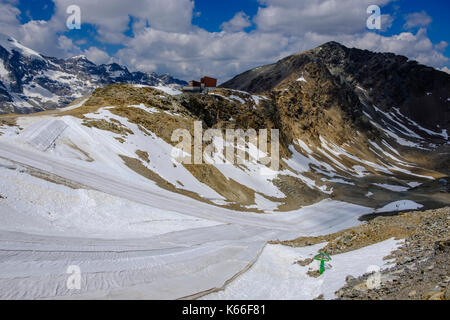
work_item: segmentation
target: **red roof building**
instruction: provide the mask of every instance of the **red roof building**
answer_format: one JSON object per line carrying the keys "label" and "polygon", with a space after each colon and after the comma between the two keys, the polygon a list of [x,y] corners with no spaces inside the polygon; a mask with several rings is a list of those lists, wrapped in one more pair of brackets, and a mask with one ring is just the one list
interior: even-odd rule
{"label": "red roof building", "polygon": [[217,86],[217,79],[206,76],[202,78],[200,82],[193,80],[189,81],[189,85],[184,87],[183,86],[183,91],[190,92],[208,92],[209,89],[216,88]]}
{"label": "red roof building", "polygon": [[201,87],[201,82],[195,81],[196,80],[193,80],[189,81],[189,86],[194,87]]}
{"label": "red roof building", "polygon": [[217,79],[208,77],[207,78],[206,76],[201,79],[201,83],[205,84],[205,87],[209,88],[213,88],[217,87]]}

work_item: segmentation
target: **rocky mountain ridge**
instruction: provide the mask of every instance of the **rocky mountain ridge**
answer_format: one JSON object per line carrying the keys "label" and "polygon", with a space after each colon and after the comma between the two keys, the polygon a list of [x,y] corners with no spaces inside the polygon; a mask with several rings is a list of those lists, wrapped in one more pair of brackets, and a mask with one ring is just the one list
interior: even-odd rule
{"label": "rocky mountain ridge", "polygon": [[161,85],[185,85],[185,82],[174,78],[169,75],[157,75],[156,73],[130,72],[127,67],[114,63],[97,65],[90,61],[83,55],[65,59],[61,59],[44,56],[22,45],[12,37],[0,34],[0,113],[29,113],[63,107],[77,98],[89,94],[96,88],[115,83],[131,83],[154,86]]}
{"label": "rocky mountain ridge", "polygon": [[[348,48],[336,42],[328,42],[314,49],[292,55],[273,64],[259,67],[245,72],[222,84],[221,87],[234,89],[257,93],[284,90],[297,79],[307,79],[311,81],[323,82],[325,76],[333,82],[334,98],[354,99],[358,97],[362,104],[369,104],[374,105],[384,112],[388,112],[398,109],[405,116],[425,127],[434,130],[450,129],[450,74],[420,64],[405,57],[391,53],[379,53],[353,48]],[[362,110],[361,104],[354,101],[349,101],[353,109]],[[322,107],[327,107],[334,101],[330,101]],[[339,95],[342,90],[346,96]],[[320,91],[318,96],[320,100]]]}

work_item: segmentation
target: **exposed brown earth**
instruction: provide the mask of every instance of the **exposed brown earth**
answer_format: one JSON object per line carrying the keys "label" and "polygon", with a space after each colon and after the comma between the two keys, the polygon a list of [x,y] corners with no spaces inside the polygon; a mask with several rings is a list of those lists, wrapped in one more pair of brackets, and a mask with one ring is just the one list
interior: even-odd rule
{"label": "exposed brown earth", "polygon": [[141,150],[137,150],[136,153],[140,159],[148,163],[150,162],[149,156],[148,152],[143,151]]}
{"label": "exposed brown earth", "polygon": [[[115,119],[90,119],[85,115],[97,112],[102,107],[107,107],[110,112],[135,124],[147,136],[155,135],[174,146],[178,143],[171,140],[174,129],[186,129],[193,135],[194,121],[201,121],[204,129],[245,129],[280,128],[280,170],[291,169],[283,159],[289,159],[292,155],[289,146],[305,156],[306,152],[294,144],[298,138],[308,145],[314,158],[333,167],[337,176],[350,184],[329,181],[326,168],[311,164],[309,170],[301,175],[314,182],[317,188],[308,187],[300,178],[281,174],[272,182],[285,194],[285,198],[265,198],[280,203],[277,211],[288,211],[312,204],[329,197],[333,199],[376,208],[393,201],[408,199],[424,204],[426,208],[435,208],[450,204],[448,192],[442,193],[440,187],[434,182],[393,170],[392,176],[384,174],[355,160],[357,158],[379,165],[390,164],[417,174],[442,178],[448,175],[445,170],[449,160],[445,155],[450,148],[443,146],[433,153],[399,146],[390,140],[402,154],[397,156],[401,161],[414,163],[419,166],[405,166],[373,149],[368,140],[375,141],[382,147],[379,130],[371,125],[361,113],[361,99],[350,89],[337,89],[342,84],[323,66],[307,63],[305,67],[279,83],[256,104],[251,95],[233,90],[219,88],[207,95],[195,94],[185,94],[171,96],[152,88],[137,88],[132,85],[113,85],[96,90],[82,107],[54,114],[57,116],[74,116],[82,119],[84,125],[119,134],[115,139],[123,144],[133,132]],[[232,179],[228,179],[213,165],[184,165],[197,180],[205,184],[227,199],[230,207],[246,211],[260,211],[246,208],[255,204],[255,191]],[[396,185],[408,188],[406,181],[416,181],[423,184],[406,192],[394,192],[372,185],[376,183]],[[346,155],[325,155],[319,137],[346,151],[352,158]],[[356,177],[345,170],[355,165],[363,166],[369,176]],[[151,112],[129,106],[140,104],[155,110]],[[148,162],[148,155],[136,154],[136,160]],[[329,190],[333,189],[332,194],[326,194],[316,189],[325,186]],[[156,173],[144,175],[150,179],[163,179]],[[297,76],[304,76],[308,82],[296,81]],[[88,154],[83,153],[87,161],[91,160]],[[334,163],[341,163],[344,170]],[[366,196],[369,190],[373,195]],[[10,118],[8,123],[15,124]],[[83,147],[75,146],[78,151]],[[203,149],[207,146],[205,141]]]}
{"label": "exposed brown earth", "polygon": [[[406,244],[386,258],[395,260],[396,266],[381,272],[381,287],[369,290],[365,284],[368,274],[356,279],[348,279],[346,286],[337,292],[339,299],[362,299],[405,300],[409,299],[418,300],[450,300],[450,229],[449,225],[450,207],[428,211],[420,214],[421,218],[415,226],[408,226],[413,230],[406,239]],[[409,213],[406,217],[413,214]]]}
{"label": "exposed brown earth", "polygon": [[[0,127],[5,126],[13,127],[16,126],[17,128],[16,120],[17,122],[17,117],[15,116],[9,115],[5,115],[0,117]],[[0,130],[0,136],[3,134]]]}
{"label": "exposed brown earth", "polygon": [[99,129],[102,130],[110,131],[114,133],[123,135],[134,134],[132,131],[124,127],[119,123],[114,123],[114,119],[111,119],[111,122],[109,122],[104,119],[99,119],[101,120],[84,120],[82,124],[88,127],[94,127]]}

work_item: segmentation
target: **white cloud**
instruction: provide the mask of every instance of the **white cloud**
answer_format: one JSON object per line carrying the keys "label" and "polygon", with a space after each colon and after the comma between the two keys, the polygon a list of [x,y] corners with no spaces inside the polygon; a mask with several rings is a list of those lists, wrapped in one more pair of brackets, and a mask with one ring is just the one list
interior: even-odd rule
{"label": "white cloud", "polygon": [[164,71],[185,79],[194,78],[207,74],[218,77],[222,80],[257,64],[264,64],[280,58],[288,53],[282,50],[288,46],[288,39],[277,34],[237,32],[233,33],[220,32],[216,33],[210,33],[202,29],[198,29],[189,33],[176,33],[156,30],[152,28],[147,28],[127,42],[127,48],[119,51],[117,55],[120,61],[140,70],[151,71]]}
{"label": "white cloud", "polygon": [[448,67],[444,67],[440,69],[440,70],[449,74],[450,74],[450,69]]}
{"label": "white cloud", "polygon": [[447,48],[448,44],[446,41],[442,41],[439,43],[434,45],[435,49],[439,51],[443,51]]}
{"label": "white cloud", "polygon": [[409,14],[405,16],[406,24],[405,22],[404,28],[408,29],[416,27],[425,27],[429,25],[432,21],[432,18],[424,11],[420,12],[418,12]]}
{"label": "white cloud", "polygon": [[423,64],[434,66],[440,66],[448,62],[449,59],[443,55],[440,51],[435,49],[431,41],[427,35],[426,29],[421,29],[415,34],[408,32],[401,33],[398,35],[394,35],[391,37],[386,37],[373,33],[368,33],[357,39],[345,41],[348,45],[379,52],[392,52],[398,54],[404,55]]}
{"label": "white cloud", "polygon": [[392,25],[394,21],[394,17],[388,14],[382,14],[381,17],[381,31],[384,32],[388,30]]}
{"label": "white cloud", "polygon": [[[365,31],[368,15],[366,11],[369,5],[376,5],[383,6],[393,0],[342,0],[338,1],[334,0],[262,0],[261,2],[267,7],[260,7],[254,21],[258,26],[260,30],[267,32],[276,32],[286,34],[296,35],[307,32],[312,32],[320,34],[330,34],[334,35],[341,34],[359,33]],[[385,15],[384,21],[389,21]]]}
{"label": "white cloud", "polygon": [[69,57],[80,53],[80,49],[73,42],[70,38],[58,34],[60,21],[53,19],[49,21],[33,20],[21,26],[17,31],[18,40],[24,45],[33,49],[36,51],[48,56],[65,57]]}
{"label": "white cloud", "polygon": [[21,24],[18,17],[21,12],[13,5],[18,3],[12,0],[0,3],[0,31],[17,39],[24,45],[31,48],[40,53],[50,56],[65,57],[79,53],[79,48],[73,44],[69,38],[58,35],[58,31],[62,30],[65,24],[64,20],[54,16],[50,21],[32,20],[25,24]]}
{"label": "white cloud", "polygon": [[439,51],[432,43],[428,37],[426,29],[419,29],[416,34],[409,32],[404,32],[390,37],[371,32],[362,33],[357,35],[323,35],[315,33],[306,33],[304,37],[296,40],[301,42],[308,47],[313,47],[329,41],[337,41],[349,47],[354,47],[379,52],[391,52],[397,54],[406,56],[423,64],[438,67],[445,65],[449,60],[442,52],[442,44],[438,45]]}
{"label": "white cloud", "polygon": [[81,10],[82,28],[84,23],[95,25],[98,35],[98,40],[104,43],[111,43],[116,44],[126,42],[127,38],[123,33],[129,29],[130,16],[134,17],[133,31],[138,32],[149,24],[153,28],[170,32],[187,31],[193,28],[191,24],[194,3],[190,0],[144,0],[136,1],[131,5],[128,1],[118,0],[53,0],[55,4],[55,13],[49,21],[31,21],[21,26],[17,18],[21,12],[10,3],[0,3],[0,30],[16,38],[25,45],[45,54],[61,57],[68,57],[81,53],[79,47],[74,44],[70,48],[67,39],[62,38],[58,35],[69,30],[66,29],[67,9],[70,5],[78,5]]}
{"label": "white cloud", "polygon": [[191,23],[193,12],[194,2],[190,0],[141,0],[132,2],[120,0],[54,0],[56,6],[55,11],[57,16],[66,17],[66,10],[69,5],[78,5],[81,10],[81,17],[82,23],[88,23],[96,26],[99,38],[102,42],[113,43],[120,43],[126,40],[123,33],[129,29],[130,15],[136,19],[136,26],[144,28],[147,22],[153,28],[160,30],[171,32],[189,31],[192,27]]}
{"label": "white cloud", "polygon": [[227,32],[234,32],[241,31],[250,26],[251,24],[250,19],[251,18],[242,11],[237,13],[236,13],[234,17],[229,21],[225,22],[221,25],[221,29]]}
{"label": "white cloud", "polygon": [[[51,56],[67,57],[83,53],[91,60],[97,63],[109,62],[114,59],[135,70],[169,73],[183,79],[197,78],[203,75],[212,75],[223,81],[250,68],[274,62],[287,55],[315,47],[331,40],[337,41],[347,45],[375,51],[387,51],[405,55],[422,63],[438,67],[448,66],[448,59],[443,53],[448,44],[444,40],[433,45],[423,28],[414,33],[406,32],[387,37],[379,33],[366,31],[367,5],[376,4],[382,7],[382,31],[392,26],[393,16],[383,14],[383,6],[395,0],[259,0],[262,5],[252,19],[243,12],[239,12],[230,20],[221,24],[222,32],[209,32],[191,24],[195,14],[193,0],[141,0],[130,3],[122,0],[55,0],[55,15],[49,21],[31,21],[21,26],[17,18],[20,11],[9,2],[0,2],[0,27],[26,45],[35,50]],[[82,51],[79,47],[87,44],[82,41],[73,42],[61,34],[67,31],[65,23],[67,17],[66,7],[74,4],[81,6],[82,23],[94,25],[99,36],[97,40],[103,43],[120,43],[126,46],[111,57],[106,52],[94,46]],[[427,24],[423,14],[419,20],[416,16],[408,16],[410,25]],[[130,29],[130,15],[133,22],[131,26],[134,39],[123,34]],[[257,29],[250,32],[242,31],[254,22]]]}
{"label": "white cloud", "polygon": [[95,47],[91,47],[88,49],[83,51],[83,54],[91,61],[97,64],[106,64],[112,62],[112,60],[110,56],[104,51]]}
{"label": "white cloud", "polygon": [[11,36],[16,37],[18,36],[17,31],[20,27],[20,23],[18,19],[19,13],[20,15],[20,11],[10,3],[6,2],[2,2],[0,5],[0,32],[4,33]]}

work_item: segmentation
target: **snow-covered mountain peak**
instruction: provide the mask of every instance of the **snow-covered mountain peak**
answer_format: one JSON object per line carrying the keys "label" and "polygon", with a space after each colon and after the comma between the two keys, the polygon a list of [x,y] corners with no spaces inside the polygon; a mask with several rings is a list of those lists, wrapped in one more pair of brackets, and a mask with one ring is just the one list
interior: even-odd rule
{"label": "snow-covered mountain peak", "polygon": [[35,51],[23,45],[18,41],[14,38],[0,33],[0,46],[2,47],[11,54],[14,50],[15,51],[24,56],[32,58],[43,59],[41,55]]}
{"label": "snow-covered mountain peak", "polygon": [[70,60],[88,60],[88,58],[84,55],[76,55],[78,56],[74,56],[70,58],[68,59]]}
{"label": "snow-covered mountain peak", "polygon": [[130,72],[127,68],[116,63],[97,65],[91,61],[84,55],[75,56],[68,59],[61,59],[43,56],[33,50],[26,47],[13,38],[0,33],[0,113],[28,113],[64,107],[74,100],[90,93],[96,88],[115,83],[130,83],[146,85],[167,85],[172,84],[183,85],[187,83],[173,78],[169,75],[159,76],[154,73]]}

